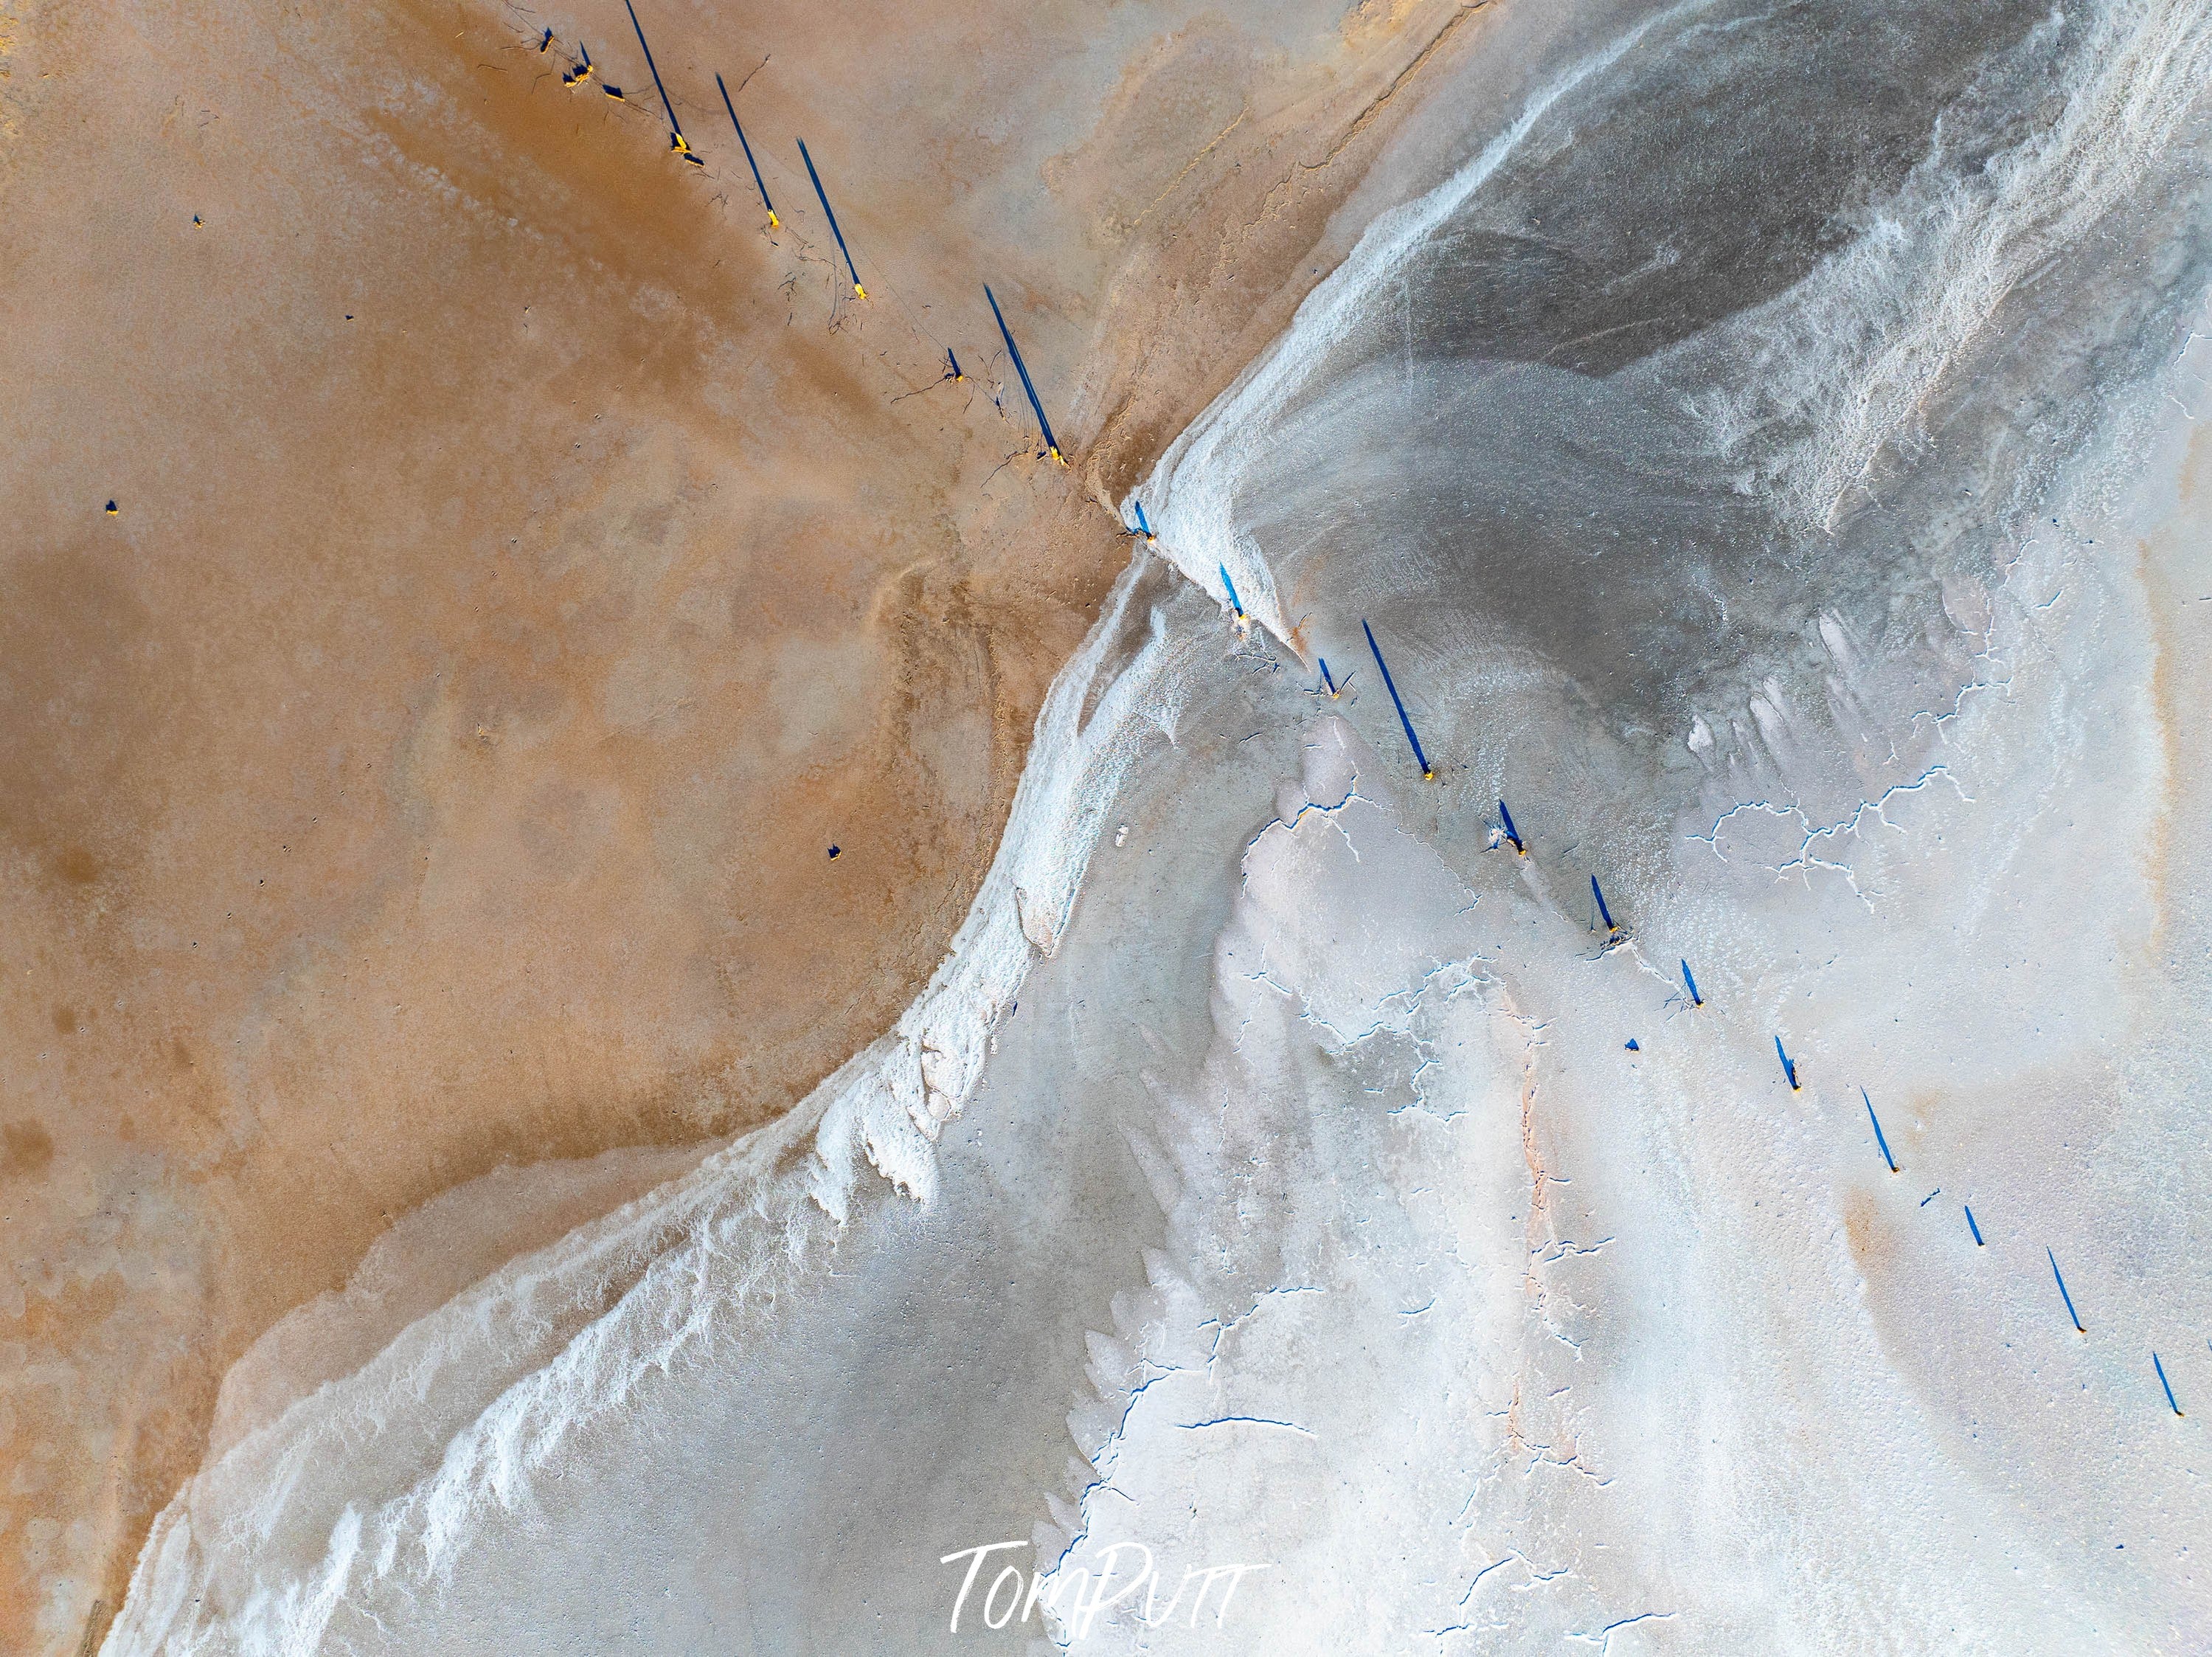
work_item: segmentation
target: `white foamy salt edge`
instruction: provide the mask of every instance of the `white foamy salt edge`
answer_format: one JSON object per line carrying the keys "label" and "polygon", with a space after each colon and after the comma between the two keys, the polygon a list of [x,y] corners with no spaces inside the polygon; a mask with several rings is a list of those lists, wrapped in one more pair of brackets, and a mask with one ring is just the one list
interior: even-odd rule
{"label": "white foamy salt edge", "polygon": [[[863,1203],[900,1191],[926,1202],[937,1190],[935,1138],[973,1092],[999,1022],[1036,959],[1055,951],[1105,818],[1132,761],[1176,722],[1198,654],[1188,641],[1171,641],[1156,612],[1140,646],[1127,650],[1148,553],[1139,551],[1091,633],[1049,690],[998,854],[945,962],[894,1029],[848,1061],[785,1118],[738,1139],[690,1173],[504,1269],[408,1327],[356,1373],[320,1386],[203,1467],[155,1520],[120,1612],[100,1648],[105,1655],[301,1653],[317,1649],[338,1609],[397,1572],[420,1582],[440,1578],[489,1508],[513,1508],[573,1432],[623,1404],[648,1375],[670,1369],[713,1331],[763,1311]],[[1118,646],[1127,660],[1106,679]]]}

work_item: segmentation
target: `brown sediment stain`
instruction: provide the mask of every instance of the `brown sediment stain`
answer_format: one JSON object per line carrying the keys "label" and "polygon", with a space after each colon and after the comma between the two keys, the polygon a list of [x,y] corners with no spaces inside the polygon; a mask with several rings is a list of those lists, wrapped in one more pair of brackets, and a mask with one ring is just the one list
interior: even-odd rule
{"label": "brown sediment stain", "polygon": [[2178,502],[2185,508],[2195,504],[2200,487],[2212,481],[2212,425],[2199,421],[2192,428],[2177,484]]}
{"label": "brown sediment stain", "polygon": [[[2136,573],[2154,645],[2148,696],[2160,746],[2163,785],[2143,854],[2143,870],[2152,898],[2153,923],[2145,942],[2145,959],[2154,964],[2164,959],[2172,906],[2193,900],[2194,877],[2176,874],[2175,819],[2194,778],[2202,774],[2203,757],[2191,716],[2212,690],[2212,673],[2205,669],[2204,633],[2212,609],[2203,602],[2209,574],[2201,554],[2189,569],[2191,532],[2202,545],[2208,526],[2191,522],[2202,484],[2212,480],[2212,438],[2202,423],[2192,431],[2175,483],[2183,521],[2166,524],[2137,543]],[[2184,849],[2179,861],[2191,861]]]}
{"label": "brown sediment stain", "polygon": [[1578,1437],[1569,1422],[1562,1418],[1555,1440],[1540,1440],[1532,1437],[1528,1422],[1528,1409],[1522,1382],[1516,1379],[1504,1410],[1499,1413],[1501,1452],[1508,1465],[1525,1459],[1526,1469],[1541,1465],[1574,1472],[1594,1481],[1603,1482],[1598,1471],[1584,1459]]}
{"label": "brown sediment stain", "polygon": [[[12,506],[0,548],[1,1167],[19,1252],[0,1328],[53,1383],[14,1392],[0,1472],[36,1468],[0,1529],[0,1623],[47,1657],[106,1630],[151,1518],[199,1460],[224,1369],[286,1310],[343,1282],[391,1217],[492,1167],[732,1132],[782,1109],[895,1017],[939,960],[989,860],[1046,685],[1089,625],[1127,545],[1058,469],[1004,458],[1025,422],[976,393],[890,405],[976,338],[945,303],[1007,245],[1083,271],[1038,301],[1099,330],[1085,372],[1119,417],[1070,416],[1089,466],[1133,477],[1303,294],[1304,255],[1352,181],[1334,169],[1291,180],[1285,138],[1352,119],[1401,75],[1417,43],[1386,27],[1361,36],[1368,57],[1297,64],[1243,46],[1206,61],[1243,84],[1172,106],[1116,108],[1032,221],[1036,168],[1000,190],[1000,219],[945,221],[1005,159],[929,96],[927,61],[883,62],[868,18],[781,18],[843,54],[753,98],[924,101],[881,110],[926,160],[896,202],[848,184],[860,260],[899,261],[866,306],[844,299],[823,228],[758,233],[733,141],[707,173],[674,162],[645,111],[570,95],[502,15],[408,0],[369,9],[142,18],[128,30],[32,14],[57,82],[109,137],[87,157],[75,128],[24,123],[0,247],[12,272],[0,450]],[[1093,222],[1123,182],[1081,161],[1158,154],[1141,230]],[[997,76],[957,29],[927,46],[948,80]],[[663,67],[696,82],[714,40],[676,35]]]}
{"label": "brown sediment stain", "polygon": [[56,878],[70,885],[81,886],[89,885],[99,880],[103,867],[88,850],[80,845],[63,845],[47,861],[47,866]]}
{"label": "brown sediment stain", "polygon": [[[2160,957],[2167,929],[2172,826],[2177,789],[2184,777],[2179,734],[2183,710],[2175,701],[2173,683],[2176,640],[2172,618],[2166,612],[2177,596],[2160,571],[2150,540],[2139,539],[2136,545],[2136,588],[2144,599],[2152,642],[2148,698],[2160,748],[2161,784],[2141,854],[2142,867],[2151,894],[2151,924],[2144,942],[2143,956],[2153,962]],[[2185,465],[2181,476],[2182,499],[2186,503],[2190,467]]]}
{"label": "brown sediment stain", "polygon": [[90,886],[107,869],[133,860],[147,822],[160,808],[155,752],[182,693],[179,670],[155,618],[130,588],[111,554],[80,541],[49,551],[32,551],[0,564],[0,846],[11,847],[65,885]]}
{"label": "brown sediment stain", "polygon": [[53,1161],[54,1148],[51,1135],[40,1123],[32,1120],[0,1124],[0,1175],[20,1178],[35,1178],[44,1173]]}
{"label": "brown sediment stain", "polygon": [[[1516,1008],[1508,996],[1500,1010],[1522,1031],[1523,1045],[1521,1058],[1520,1140],[1528,1182],[1523,1231],[1523,1293],[1528,1312],[1540,1327],[1557,1338],[1565,1338],[1554,1319],[1551,1288],[1541,1270],[1545,1251],[1560,1241],[1552,1205],[1551,1187],[1554,1182],[1541,1144],[1544,1130],[1539,1119],[1537,1098],[1545,1047],[1540,1025]],[[1508,1416],[1508,1436],[1520,1443],[1516,1385],[1516,1406]],[[1582,1471],[1577,1454],[1566,1462]]]}
{"label": "brown sediment stain", "polygon": [[1843,1192],[1841,1215],[1847,1246],[1862,1275],[1872,1278],[1887,1270],[1894,1263],[1896,1236],[1882,1223],[1872,1194],[1861,1187],[1851,1187]]}
{"label": "brown sediment stain", "polygon": [[1549,1189],[1551,1179],[1539,1142],[1535,1104],[1541,1046],[1532,1036],[1523,1053],[1520,1106],[1522,1148],[1528,1183],[1524,1231],[1527,1260],[1524,1270],[1524,1291],[1530,1300],[1533,1310],[1540,1311],[1546,1290],[1535,1266],[1542,1247],[1550,1240]]}
{"label": "brown sediment stain", "polygon": [[1908,1093],[1902,1112],[1883,1112],[1881,1118],[1884,1130],[1902,1166],[1907,1156],[1923,1148],[1928,1124],[1940,1124],[1945,1114],[1946,1095],[1938,1089],[1918,1089]]}
{"label": "brown sediment stain", "polygon": [[110,1620],[106,1614],[106,1602],[103,1599],[95,1599],[91,1606],[77,1649],[77,1657],[92,1657],[106,1631]]}
{"label": "brown sediment stain", "polygon": [[[2163,784],[2142,854],[2143,871],[2152,899],[2152,926],[2145,940],[2144,959],[2154,966],[2164,959],[2173,904],[2191,900],[2191,892],[2175,890],[2173,825],[2181,795],[2202,769],[2201,755],[2193,752],[2191,711],[2202,706],[2212,680],[2205,667],[2201,631],[2212,619],[2203,601],[2206,573],[2201,557],[2194,571],[2181,568],[2191,530],[2202,536],[2207,527],[2189,522],[2212,478],[2212,425],[2199,422],[2191,429],[2175,479],[2176,500],[2183,521],[2165,525],[2136,542],[2136,576],[2149,626],[2153,648],[2148,698],[2159,739]],[[2193,622],[2201,636],[2192,641],[2186,631]]]}

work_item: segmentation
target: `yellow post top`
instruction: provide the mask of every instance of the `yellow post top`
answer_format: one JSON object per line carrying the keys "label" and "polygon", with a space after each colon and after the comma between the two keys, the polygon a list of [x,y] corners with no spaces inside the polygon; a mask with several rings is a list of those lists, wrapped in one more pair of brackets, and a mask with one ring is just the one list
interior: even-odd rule
{"label": "yellow post top", "polygon": [[690,153],[690,147],[684,135],[679,131],[672,131],[672,149],[679,153],[687,154]]}
{"label": "yellow post top", "polygon": [[1435,773],[1432,767],[1425,766],[1422,774],[1424,780],[1434,780]]}
{"label": "yellow post top", "polygon": [[865,302],[867,296],[863,285],[856,282],[854,285],[854,290],[857,298]]}
{"label": "yellow post top", "polygon": [[769,211],[768,226],[772,229],[780,228],[780,219],[772,209]]}
{"label": "yellow post top", "polygon": [[1067,464],[1065,458],[1056,446],[1053,446],[1049,449],[1050,457],[1056,462],[1064,466]]}

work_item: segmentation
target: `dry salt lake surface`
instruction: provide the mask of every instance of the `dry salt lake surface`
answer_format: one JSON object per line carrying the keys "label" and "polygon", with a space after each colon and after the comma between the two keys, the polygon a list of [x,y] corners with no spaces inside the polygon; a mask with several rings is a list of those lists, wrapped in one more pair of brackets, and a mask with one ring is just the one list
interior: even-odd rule
{"label": "dry salt lake surface", "polygon": [[[651,1651],[2190,1652],[2212,1640],[2205,1421],[2212,1416],[2212,1178],[2203,1161],[2212,551],[2212,318],[2206,286],[2212,12],[2160,0],[1954,9],[1686,3],[1589,9],[1477,64],[1402,141],[1430,146],[1431,186],[1382,203],[1287,326],[1113,505],[1148,535],[1046,698],[994,862],[938,972],[906,1013],[795,1107],[546,1246],[433,1295],[388,1339],[346,1349],[339,1302],[267,1336],[226,1382],[228,1431],[153,1526],[106,1653]],[[459,1209],[401,1221],[363,1271],[419,1280]],[[544,1170],[497,1200],[546,1203],[585,1173]]]}

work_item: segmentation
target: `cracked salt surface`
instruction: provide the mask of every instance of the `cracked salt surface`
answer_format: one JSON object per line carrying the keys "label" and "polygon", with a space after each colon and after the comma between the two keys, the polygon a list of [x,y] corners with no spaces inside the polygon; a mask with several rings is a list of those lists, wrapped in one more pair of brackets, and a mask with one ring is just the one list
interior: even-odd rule
{"label": "cracked salt surface", "polygon": [[[1227,564],[1248,594],[1297,593],[1301,649],[1333,655],[1388,613],[1425,743],[1471,774],[1439,795],[1407,785],[1403,829],[1436,848],[1480,892],[1479,1003],[1516,1058],[1488,1087],[1456,1045],[1445,1068],[1472,1088],[1469,1117],[1518,1095],[1523,1226],[1518,1289],[1436,1302],[1467,1361],[1459,1381],[1486,1398],[1478,1420],[1431,1377],[1403,1374],[1341,1295],[1297,1360],[1255,1361],[1239,1406],[1289,1419],[1322,1419],[1370,1392],[1398,1404],[1395,1453],[1375,1452],[1319,1481],[1409,1495],[1403,1468],[1457,1465],[1471,1489],[1425,1547],[1389,1535],[1365,1551],[1363,1518],[1321,1503],[1273,1468],[1284,1509],[1242,1520],[1235,1489],[1262,1471],[1139,1447],[1146,1410],[1094,1455],[1117,1491],[1148,1477],[1152,1502],[1087,1505],[1092,1535],[1165,1539],[1231,1529],[1278,1550],[1300,1587],[1268,1635],[1296,1643],[1303,1626],[1358,1648],[1541,1649],[1563,1640],[1642,1649],[2147,1649],[2208,1625],[2186,1556],[2209,1538],[2192,1447],[2164,1410],[2149,1352],[2203,1332],[2212,1310],[2192,1262],[2212,1192],[2185,1149],[2206,985],[2176,849],[2202,838],[2203,799],[2171,768],[2179,711],[2158,667],[2174,649],[2153,595],[2166,582],[2193,587],[2206,525],[2178,508],[2187,423],[2159,415],[2177,376],[2142,350],[2100,429],[2077,423],[2056,458],[1998,448],[1997,460],[1901,429],[1895,446],[1770,418],[1775,463],[1753,472],[1782,481],[1771,520],[1698,503],[1689,455],[1650,500],[1668,377],[1719,372],[1722,389],[1680,405],[1708,418],[1747,372],[1761,399],[1791,307],[1930,298],[1923,271],[1885,295],[1855,249],[1778,299],[1616,373],[1604,392],[1563,389],[1535,364],[1419,364],[1387,336],[1364,341],[1358,287],[1419,265],[1449,233],[1417,213],[1177,445],[1148,495],[1164,551],[1187,569]],[[1224,1105],[1189,1117],[1194,1133],[1276,1104],[1302,1124],[1433,1075],[1426,1053],[1333,1088],[1355,1019],[1300,1014],[1312,1033],[1262,1024],[1249,972],[1215,996],[1232,1011],[1217,1063],[1258,1053],[1273,1074],[1212,1083]],[[1948,430],[1988,429],[2069,328],[2101,325],[2044,289],[2026,317],[2004,283],[1931,320]],[[2143,70],[2140,52],[2210,55],[2205,19],[2175,9],[2121,6],[2083,24],[2069,96],[2120,100],[2154,124],[2202,93]],[[2039,138],[2013,179],[2041,169],[2055,199],[1948,222],[1988,247],[2062,218],[2139,163],[2142,150],[2072,155]],[[1974,1207],[1976,1224],[1887,1188],[1863,1121],[1860,1084],[1905,1110],[1890,1129],[1916,1165]],[[2078,1346],[2040,1257],[2045,1246],[2103,1270],[2124,1327]],[[1160,1282],[1302,1235],[1245,1197]],[[1449,1161],[1305,1237],[1301,1271],[1324,1283],[1310,1252],[1478,1174]],[[2202,296],[2203,198],[2148,192],[2138,233],[2191,246],[2169,304]],[[1371,892],[1339,872],[1326,890],[1369,924],[1382,911],[1402,956],[1425,935],[1408,883]],[[1496,838],[1474,827],[1499,790],[1548,842],[1520,880],[1498,880]],[[1684,525],[1686,612],[1642,580],[1635,542],[1672,516]],[[1578,947],[1576,893],[1598,873],[1638,935],[1606,954]],[[2010,503],[1978,521],[1912,509],[1945,489]],[[1349,717],[1382,754],[1395,755],[1391,709],[1354,704]],[[1172,1337],[1170,1301],[1121,1338],[1132,1351]],[[1663,1033],[1626,1063],[1613,1033],[1662,1015]],[[1774,1068],[1768,1032],[1781,1026],[1807,1086],[1793,1093]],[[1266,984],[1287,1003],[1290,950],[1269,939]],[[1590,630],[1631,633],[1634,665],[1613,666]],[[1875,473],[1883,511],[1838,512],[1842,499]],[[2163,557],[2151,573],[2097,550],[2138,541]],[[1706,1003],[1697,1009],[1666,970],[1696,959]],[[1494,1596],[1505,1562],[1539,1559],[1510,1599]],[[1606,399],[1641,408],[1592,445]],[[1790,535],[1808,518],[1837,533],[1799,556]],[[1601,553],[1559,550],[1552,526],[1574,524]],[[2003,49],[2064,53],[2036,27]],[[1905,191],[1950,199],[1924,164]],[[2152,939],[2191,930],[2153,972]],[[1325,924],[1320,887],[1307,886],[1305,926]]]}

